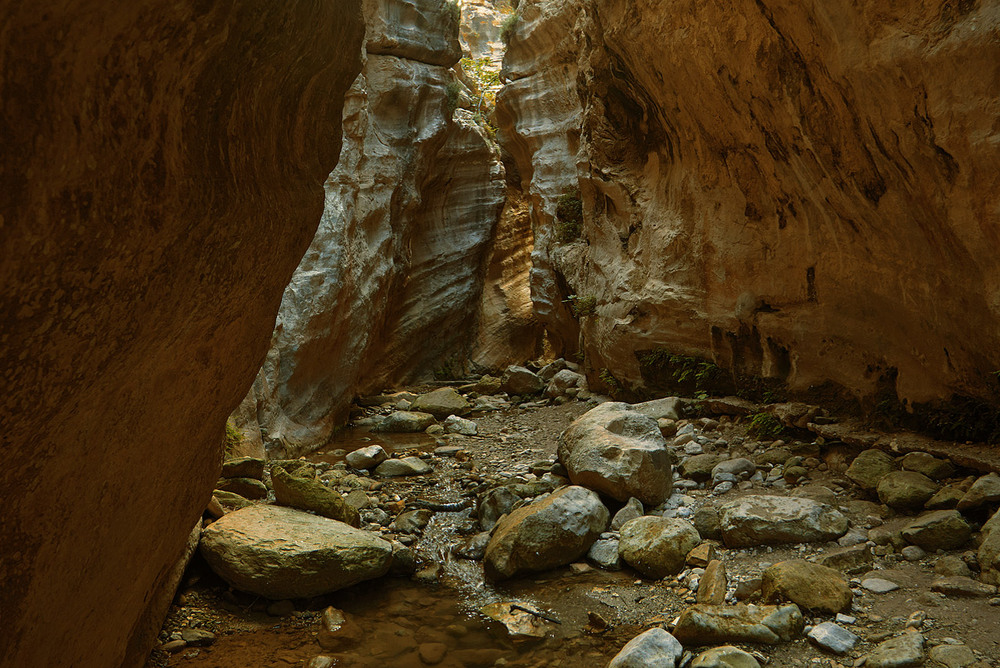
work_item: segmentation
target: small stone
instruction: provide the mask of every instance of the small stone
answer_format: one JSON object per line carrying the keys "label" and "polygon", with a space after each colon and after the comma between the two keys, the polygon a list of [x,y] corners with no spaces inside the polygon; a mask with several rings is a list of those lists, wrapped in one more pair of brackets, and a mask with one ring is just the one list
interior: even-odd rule
{"label": "small stone", "polygon": [[973,652],[965,645],[952,645],[944,644],[931,648],[928,654],[930,659],[944,665],[947,668],[964,668],[971,665],[976,662],[976,658]]}
{"label": "small stone", "polygon": [[856,623],[857,619],[855,616],[853,616],[841,613],[838,613],[835,617],[835,622],[839,624],[847,624],[852,625]]}
{"label": "small stone", "polygon": [[159,649],[172,654],[181,651],[187,647],[187,642],[181,639],[175,639],[160,645]]}
{"label": "small stone", "polygon": [[441,662],[444,658],[448,649],[446,644],[438,642],[421,643],[418,647],[418,654],[421,660],[426,664],[431,665],[435,665]]}
{"label": "small stone", "polygon": [[697,602],[714,605],[722,605],[725,601],[728,583],[725,566],[721,560],[713,560],[707,566],[700,580],[697,590]]}
{"label": "small stone", "polygon": [[848,547],[832,549],[821,553],[810,559],[814,562],[841,572],[851,574],[865,572],[871,568],[872,556],[869,546],[865,544],[859,544]]}
{"label": "small stone", "polygon": [[417,535],[423,532],[433,515],[433,512],[427,509],[418,509],[401,513],[395,520],[395,528],[398,532]]}
{"label": "small stone", "polygon": [[318,641],[321,647],[328,651],[342,651],[358,644],[364,635],[360,626],[346,615],[343,611],[333,607],[326,607],[321,614]]}
{"label": "small stone", "polygon": [[703,542],[690,551],[686,558],[686,565],[693,567],[705,568],[712,560],[716,559],[716,549],[715,544],[708,542]]}
{"label": "small stone", "polygon": [[619,653],[612,658],[607,668],[674,668],[683,653],[683,648],[676,638],[668,632],[658,627],[654,627],[637,636],[628,642]]}
{"label": "small stone", "polygon": [[433,468],[418,457],[412,456],[398,459],[387,459],[375,468],[375,474],[380,476],[389,477],[409,476],[426,474],[432,472]]}
{"label": "small stone", "polygon": [[815,626],[807,635],[810,641],[822,649],[840,655],[845,654],[853,649],[860,638],[850,631],[832,622],[824,622]]}
{"label": "small stone", "polygon": [[625,523],[643,516],[644,511],[642,503],[640,500],[634,497],[630,497],[626,505],[619,510],[614,516],[611,523],[611,529],[618,531]]}
{"label": "small stone", "polygon": [[893,582],[880,578],[868,578],[861,581],[861,586],[868,591],[878,594],[884,594],[899,589],[899,585]]}
{"label": "small stone", "polygon": [[690,665],[690,668],[760,668],[760,664],[753,655],[732,646],[728,645],[707,650],[698,655]]}
{"label": "small stone", "polygon": [[373,445],[357,449],[348,453],[345,457],[346,463],[353,468],[361,470],[366,470],[375,467],[389,457],[381,445]]}
{"label": "small stone", "polygon": [[850,588],[839,572],[827,567],[802,560],[787,560],[771,566],[764,571],[762,578],[762,594],[764,602],[775,602],[781,600],[788,600],[804,608],[833,614],[849,610],[853,596]]}
{"label": "small stone", "polygon": [[194,628],[188,628],[181,631],[181,639],[190,647],[206,647],[212,645],[216,640],[216,635],[204,629]]}
{"label": "small stone", "polygon": [[739,581],[736,586],[735,595],[736,600],[741,601],[745,601],[760,595],[762,583],[762,578],[751,578]]}
{"label": "small stone", "polygon": [[478,432],[478,427],[476,422],[455,415],[451,415],[444,421],[443,426],[446,433],[455,433],[468,436],[475,436]]}
{"label": "small stone", "polygon": [[605,570],[616,571],[621,570],[624,565],[619,552],[619,540],[616,538],[601,538],[592,545],[587,554],[587,559],[596,566]]}
{"label": "small stone", "polygon": [[956,576],[967,577],[971,577],[971,571],[968,564],[960,557],[953,555],[945,555],[938,559],[935,563],[934,571],[936,575],[944,577]]}
{"label": "small stone", "polygon": [[927,615],[925,611],[919,610],[912,613],[907,619],[905,627],[908,628],[920,629],[926,619]]}
{"label": "small stone", "polygon": [[920,547],[915,545],[910,545],[905,547],[901,550],[901,554],[907,561],[914,562],[919,561],[926,557],[927,553]]}

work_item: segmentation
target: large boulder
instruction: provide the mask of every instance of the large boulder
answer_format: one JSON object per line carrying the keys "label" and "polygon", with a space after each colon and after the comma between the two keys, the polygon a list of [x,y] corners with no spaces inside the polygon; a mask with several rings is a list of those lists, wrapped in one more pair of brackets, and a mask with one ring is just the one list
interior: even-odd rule
{"label": "large boulder", "polygon": [[852,462],[845,474],[850,479],[863,489],[868,490],[874,490],[882,478],[892,472],[895,467],[892,457],[880,450],[870,449],[861,452]]}
{"label": "large boulder", "polygon": [[314,512],[325,517],[343,522],[353,527],[360,526],[360,517],[358,511],[346,503],[342,495],[315,479],[290,475],[283,467],[273,465],[271,473],[272,484],[278,504]]}
{"label": "large boulder", "polygon": [[415,411],[394,411],[379,422],[376,426],[374,430],[379,432],[390,433],[417,433],[425,431],[428,427],[435,423],[435,419],[433,415],[427,412]]}
{"label": "large boulder", "polygon": [[762,597],[765,602],[774,603],[785,601],[793,602],[801,608],[832,614],[849,610],[853,597],[851,589],[840,573],[832,568],[802,560],[788,560],[772,565],[762,573]]}
{"label": "large boulder", "polygon": [[605,403],[586,413],[572,423],[560,437],[558,456],[573,483],[585,486],[620,501],[635,497],[646,505],[655,506],[664,501],[670,494],[672,487],[672,470],[670,453],[655,420],[633,411],[625,403]]}
{"label": "large boulder", "polygon": [[982,541],[978,550],[977,556],[982,575],[982,580],[995,585],[1000,585],[1000,512],[995,512],[991,518],[984,524],[981,531]]}
{"label": "large boulder", "polygon": [[997,473],[993,472],[977,479],[968,490],[959,502],[957,506],[958,510],[969,510],[977,508],[982,505],[988,503],[997,503],[1000,499],[1000,477]]}
{"label": "large boulder", "polygon": [[524,367],[515,365],[507,368],[501,378],[501,389],[511,395],[531,395],[541,392],[546,383],[535,373]]}
{"label": "large boulder", "polygon": [[654,627],[633,638],[622,649],[609,663],[607,668],[675,668],[684,651],[682,645],[673,635],[661,628]]}
{"label": "large boulder", "polygon": [[903,539],[932,553],[938,550],[951,550],[960,548],[971,538],[972,528],[959,512],[955,510],[939,510],[926,513],[909,523],[901,532]]}
{"label": "large boulder", "polygon": [[798,607],[793,604],[781,606],[739,604],[735,605],[719,605],[697,604],[683,611],[674,629],[674,636],[685,645],[701,645],[739,642],[744,643],[776,644],[790,641],[799,635],[804,627],[804,619]]}
{"label": "large boulder", "polygon": [[820,542],[835,540],[846,533],[849,526],[848,518],[836,509],[809,499],[802,498],[771,496],[747,496],[720,507],[720,524],[724,542],[731,547],[748,547],[758,545],[770,545],[787,543]]}
{"label": "large boulder", "polygon": [[580,486],[568,486],[554,492],[543,499],[513,511],[498,523],[487,547],[484,558],[485,571],[488,578],[495,581],[507,579],[519,574],[549,569],[575,561],[585,554],[608,524],[609,512],[594,492]]}
{"label": "large boulder", "polygon": [[760,664],[754,656],[738,648],[728,645],[711,649],[701,653],[691,662],[690,668],[760,668]]}
{"label": "large boulder", "polygon": [[463,416],[470,412],[471,406],[458,391],[450,387],[444,387],[425,394],[420,395],[411,403],[410,410],[416,412],[428,413],[439,419],[443,419],[452,415]]}
{"label": "large boulder", "polygon": [[896,510],[920,510],[928,500],[929,501],[940,488],[939,484],[922,474],[911,471],[896,471],[886,475],[879,480],[877,487],[877,492],[880,500],[888,506]]}
{"label": "large boulder", "polygon": [[351,527],[341,522],[280,506],[255,505],[228,514],[203,530],[200,549],[212,569],[234,588],[276,600],[317,596],[384,575],[391,565],[392,545],[374,534]]}
{"label": "large boulder", "polygon": [[620,528],[619,554],[625,562],[644,575],[658,579],[680,572],[683,568],[687,554],[701,543],[701,538],[695,527],[685,520],[651,516],[645,516],[629,521]]}

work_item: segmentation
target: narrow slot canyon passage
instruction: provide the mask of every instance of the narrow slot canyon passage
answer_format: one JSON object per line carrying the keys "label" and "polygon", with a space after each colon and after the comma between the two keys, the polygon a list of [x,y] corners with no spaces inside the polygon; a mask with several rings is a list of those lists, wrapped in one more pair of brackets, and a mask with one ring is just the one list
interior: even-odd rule
{"label": "narrow slot canyon passage", "polygon": [[986,0],[917,2],[746,0],[723,4],[637,0],[208,0],[58,3],[0,3],[0,218],[3,360],[0,597],[0,666],[242,667],[762,668],[1000,667],[1000,148],[1000,4]]}

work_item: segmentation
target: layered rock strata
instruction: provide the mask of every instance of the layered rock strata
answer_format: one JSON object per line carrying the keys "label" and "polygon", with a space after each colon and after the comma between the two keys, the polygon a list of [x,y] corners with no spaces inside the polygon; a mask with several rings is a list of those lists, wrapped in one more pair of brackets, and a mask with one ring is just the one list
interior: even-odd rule
{"label": "layered rock strata", "polygon": [[[860,397],[877,395],[915,404],[961,395],[987,399],[997,388],[990,372],[1000,367],[997,245],[1000,173],[996,103],[1000,89],[1000,17],[993,7],[976,3],[826,3],[821,7],[779,0],[726,3],[523,0],[506,58],[505,75],[511,80],[497,102],[503,142],[512,155],[530,201],[535,240],[532,295],[538,315],[565,350],[576,347],[579,327],[591,369],[611,368],[626,385],[645,382],[635,354],[658,349],[709,359],[735,371],[774,379],[796,390],[833,385]],[[559,240],[555,206],[578,188],[584,213],[580,238]],[[593,307],[575,319],[562,303],[574,294]]]}
{"label": "layered rock strata", "polygon": [[345,144],[340,164],[327,179],[325,208],[318,233],[286,289],[268,357],[254,387],[259,419],[271,451],[292,455],[322,445],[343,420],[354,394],[380,389],[387,384],[410,380],[465,362],[483,283],[485,258],[504,197],[504,171],[482,125],[469,111],[457,107],[463,95],[451,67],[460,59],[456,7],[443,0],[370,0],[365,6],[367,55],[362,73],[349,93],[344,112]]}
{"label": "layered rock strata", "polygon": [[343,95],[358,73],[362,29],[359,3],[258,2],[42,2],[4,4],[0,11],[0,238],[0,321],[0,373],[5,389],[0,407],[4,464],[0,479],[2,557],[0,561],[0,666],[141,666],[155,637],[171,595],[162,595],[219,473],[225,418],[239,403],[262,361],[283,288],[312,237],[323,209],[322,183],[338,159]]}

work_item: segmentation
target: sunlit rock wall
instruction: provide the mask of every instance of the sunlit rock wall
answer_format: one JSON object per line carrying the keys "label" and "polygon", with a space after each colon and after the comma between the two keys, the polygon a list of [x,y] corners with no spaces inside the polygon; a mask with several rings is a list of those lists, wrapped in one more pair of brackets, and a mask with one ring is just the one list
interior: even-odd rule
{"label": "sunlit rock wall", "polygon": [[[511,82],[500,98],[504,146],[515,156],[532,209],[535,243],[532,293],[538,313],[567,350],[575,347],[579,329],[591,369],[611,368],[626,385],[643,383],[635,352],[657,348],[708,358],[743,372],[769,377],[800,391],[834,386],[860,398],[885,390],[915,404],[961,394],[985,398],[996,396],[995,370],[1000,369],[1000,263],[995,262],[1000,237],[1000,8],[989,2],[838,2],[817,4],[772,0],[725,2],[590,0],[524,0],[505,66]],[[579,186],[585,213],[581,240],[559,243],[552,231],[557,198]],[[571,294],[595,299],[596,313],[576,320],[560,303]]]}

